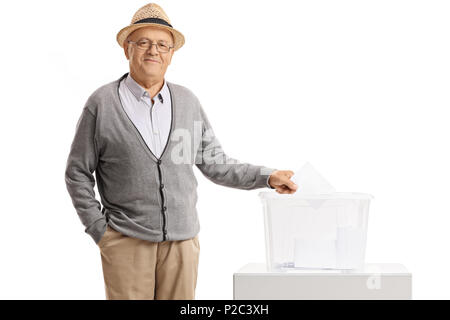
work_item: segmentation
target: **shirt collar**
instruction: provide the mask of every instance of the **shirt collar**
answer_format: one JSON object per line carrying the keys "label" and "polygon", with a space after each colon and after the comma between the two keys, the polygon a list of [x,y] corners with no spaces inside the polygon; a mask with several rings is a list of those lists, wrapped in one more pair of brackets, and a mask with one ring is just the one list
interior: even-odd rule
{"label": "shirt collar", "polygon": [[[125,80],[125,83],[128,88],[133,94],[138,101],[145,97],[149,97],[148,92],[139,84],[132,78],[130,74],[129,73]],[[163,104],[169,100],[168,97],[169,92],[168,89],[166,80],[164,78],[164,83],[161,89],[158,94],[155,95],[155,99],[156,97],[160,103]]]}

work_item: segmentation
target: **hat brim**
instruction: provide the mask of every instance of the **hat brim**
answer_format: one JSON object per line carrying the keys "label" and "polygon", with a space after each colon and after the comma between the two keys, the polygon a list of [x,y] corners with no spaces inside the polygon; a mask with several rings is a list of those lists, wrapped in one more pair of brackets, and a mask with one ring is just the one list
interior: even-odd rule
{"label": "hat brim", "polygon": [[140,24],[130,25],[120,30],[117,35],[116,39],[119,44],[123,49],[124,43],[128,36],[130,34],[136,30],[141,28],[150,26],[159,28],[164,29],[172,33],[174,40],[174,51],[176,51],[184,45],[185,39],[182,33],[175,29],[170,27],[155,23],[138,23]]}

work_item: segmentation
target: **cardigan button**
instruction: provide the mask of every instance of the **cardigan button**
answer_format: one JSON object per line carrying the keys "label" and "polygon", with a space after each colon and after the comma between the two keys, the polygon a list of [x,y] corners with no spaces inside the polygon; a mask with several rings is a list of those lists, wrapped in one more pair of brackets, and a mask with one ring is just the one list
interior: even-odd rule
{"label": "cardigan button", "polygon": [[160,189],[163,189],[164,188],[164,184],[161,184]]}
{"label": "cardigan button", "polygon": [[157,161],[158,164],[161,164],[161,160],[159,158]]}
{"label": "cardigan button", "polygon": [[167,209],[165,205],[163,208],[163,211],[166,211]]}

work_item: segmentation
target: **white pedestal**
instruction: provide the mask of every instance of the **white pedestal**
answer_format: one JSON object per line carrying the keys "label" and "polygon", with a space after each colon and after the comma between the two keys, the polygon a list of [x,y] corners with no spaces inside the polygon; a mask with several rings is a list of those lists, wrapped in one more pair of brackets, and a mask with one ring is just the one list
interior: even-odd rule
{"label": "white pedestal", "polygon": [[238,300],[307,300],[311,299],[326,300],[332,299],[336,300],[347,299],[363,300],[381,299],[386,300],[405,299],[412,299],[412,276],[402,264],[366,264],[362,270],[349,270],[345,271],[337,270],[295,270],[284,272],[268,272],[265,263],[249,263],[239,270],[233,276],[234,286],[233,299]]}

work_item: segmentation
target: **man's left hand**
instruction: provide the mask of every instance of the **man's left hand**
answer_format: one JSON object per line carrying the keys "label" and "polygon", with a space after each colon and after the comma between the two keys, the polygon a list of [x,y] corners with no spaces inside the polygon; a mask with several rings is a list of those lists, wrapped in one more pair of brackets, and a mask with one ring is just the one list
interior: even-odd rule
{"label": "man's left hand", "polygon": [[289,179],[294,175],[294,172],[289,170],[275,170],[270,176],[268,181],[269,185],[276,189],[277,192],[281,194],[291,194],[295,193],[298,187],[294,182]]}

